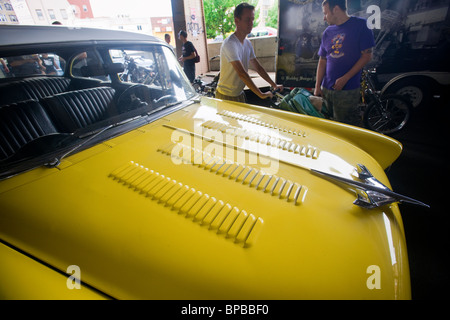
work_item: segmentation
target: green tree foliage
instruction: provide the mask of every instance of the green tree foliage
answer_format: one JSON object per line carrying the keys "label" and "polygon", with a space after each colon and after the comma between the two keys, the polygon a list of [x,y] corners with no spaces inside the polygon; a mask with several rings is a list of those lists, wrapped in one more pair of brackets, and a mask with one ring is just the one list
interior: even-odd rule
{"label": "green tree foliage", "polygon": [[273,5],[269,10],[268,12],[268,16],[266,20],[266,25],[267,27],[271,27],[277,29],[278,29],[278,1],[275,1]]}
{"label": "green tree foliage", "polygon": [[225,38],[226,34],[234,30],[234,20],[233,13],[235,6],[241,2],[240,0],[204,0],[205,23],[206,25],[207,38],[214,38],[219,35],[221,35]]}
{"label": "green tree foliage", "polygon": [[[204,4],[205,21],[207,37],[209,39],[215,38],[216,36],[221,35],[225,38],[227,33],[233,32],[235,27],[234,22],[234,17],[233,15],[235,7],[243,1],[241,0],[204,0],[203,4]],[[259,0],[248,0],[247,2],[255,6],[255,8]],[[255,12],[255,23],[256,25],[259,16],[259,12]]]}

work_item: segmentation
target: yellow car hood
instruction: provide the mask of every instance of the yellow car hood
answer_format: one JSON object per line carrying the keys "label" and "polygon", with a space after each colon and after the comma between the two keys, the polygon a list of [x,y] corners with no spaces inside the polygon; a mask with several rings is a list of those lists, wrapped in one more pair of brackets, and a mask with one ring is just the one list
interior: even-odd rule
{"label": "yellow car hood", "polygon": [[[151,299],[399,299],[410,298],[409,270],[402,221],[396,203],[370,210],[352,204],[356,198],[354,190],[314,174],[309,169],[314,169],[348,178],[352,178],[357,164],[362,163],[385,185],[390,186],[383,169],[401,153],[401,146],[393,140],[370,132],[300,115],[208,99],[203,100],[166,117],[64,159],[57,169],[39,168],[0,182],[0,238],[4,243],[61,272],[73,265],[79,266],[81,282],[111,297],[122,299],[146,298]],[[65,280],[55,285],[66,286]]]}

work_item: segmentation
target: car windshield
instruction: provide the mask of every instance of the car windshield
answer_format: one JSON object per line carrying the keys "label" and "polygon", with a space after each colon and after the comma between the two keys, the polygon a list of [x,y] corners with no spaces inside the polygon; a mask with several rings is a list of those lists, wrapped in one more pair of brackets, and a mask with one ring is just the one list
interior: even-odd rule
{"label": "car windshield", "polygon": [[0,92],[0,179],[43,165],[54,166],[64,157],[150,122],[191,102],[190,99],[197,95],[179,65],[172,50],[165,46],[157,44],[135,45],[107,45],[95,44],[95,46],[60,50],[50,50],[46,53],[26,51],[23,55],[2,55],[0,47],[1,67]]}

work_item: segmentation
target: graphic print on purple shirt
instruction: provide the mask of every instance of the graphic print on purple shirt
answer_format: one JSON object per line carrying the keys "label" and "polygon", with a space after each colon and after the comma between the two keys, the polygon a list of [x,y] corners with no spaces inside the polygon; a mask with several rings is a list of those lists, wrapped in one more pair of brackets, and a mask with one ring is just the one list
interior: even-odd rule
{"label": "graphic print on purple shirt", "polygon": [[332,40],[332,50],[333,50],[330,54],[331,57],[334,58],[339,58],[343,56],[344,54],[341,50],[345,38],[345,34],[337,34]]}
{"label": "graphic print on purple shirt", "polygon": [[[361,18],[352,16],[348,21],[340,25],[331,25],[324,31],[320,48],[318,54],[327,60],[326,71],[322,84],[323,87],[332,90],[336,80],[346,74],[359,59],[362,51],[374,47],[375,43],[373,33],[367,26],[366,20]],[[350,90],[359,88],[360,85],[361,71],[349,80],[343,90]]]}

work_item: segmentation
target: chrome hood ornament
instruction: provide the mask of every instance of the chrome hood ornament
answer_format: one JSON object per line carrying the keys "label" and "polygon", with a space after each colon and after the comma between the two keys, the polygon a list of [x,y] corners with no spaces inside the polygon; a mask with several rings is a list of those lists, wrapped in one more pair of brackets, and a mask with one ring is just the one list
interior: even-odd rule
{"label": "chrome hood ornament", "polygon": [[375,178],[367,168],[363,164],[358,164],[357,174],[356,177],[359,181],[345,178],[323,172],[314,169],[310,169],[313,173],[326,178],[354,187],[357,194],[357,199],[353,202],[354,204],[367,209],[371,209],[395,202],[403,202],[430,208],[430,206],[417,200],[411,198],[394,192]]}

